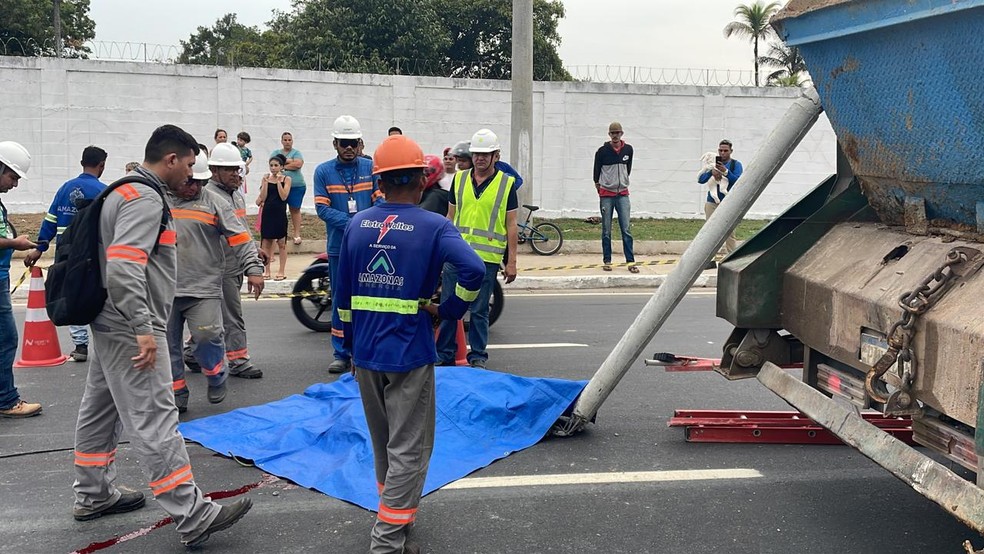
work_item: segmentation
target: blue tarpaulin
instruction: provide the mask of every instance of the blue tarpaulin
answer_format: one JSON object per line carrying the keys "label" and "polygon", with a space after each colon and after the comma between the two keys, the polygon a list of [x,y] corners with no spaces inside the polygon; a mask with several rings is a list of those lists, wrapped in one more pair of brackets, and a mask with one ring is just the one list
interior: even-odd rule
{"label": "blue tarpaulin", "polygon": [[[378,508],[371,444],[357,384],[347,373],[332,383],[311,385],[304,393],[266,404],[241,409],[180,424],[180,431],[187,438],[221,454],[250,459],[264,471],[371,510]],[[575,400],[588,382],[540,378],[529,378],[465,367],[437,367],[436,372],[436,428],[434,449],[424,489],[426,494],[512,453],[533,445],[544,437],[552,425]]]}

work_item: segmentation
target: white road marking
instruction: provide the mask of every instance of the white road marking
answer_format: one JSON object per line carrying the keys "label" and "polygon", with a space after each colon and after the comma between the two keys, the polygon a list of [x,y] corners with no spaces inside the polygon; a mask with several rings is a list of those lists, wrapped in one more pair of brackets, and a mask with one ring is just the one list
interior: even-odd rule
{"label": "white road marking", "polygon": [[488,345],[487,349],[491,350],[504,349],[522,349],[545,348],[581,347],[588,347],[588,344],[574,343],[532,343],[528,344],[504,344]]}
{"label": "white road marking", "polygon": [[685,470],[628,472],[538,475],[465,478],[446,485],[441,489],[463,489],[517,487],[597,484],[670,482],[726,479],[746,479],[764,477],[759,471],[752,469],[740,469]]}
{"label": "white road marking", "polygon": [[[650,297],[655,293],[651,291],[627,292],[607,292],[600,290],[570,291],[564,292],[542,292],[534,290],[521,290],[513,291],[507,288],[504,291],[507,297],[564,297],[587,296],[616,296],[633,297],[637,296]],[[716,295],[716,289],[711,289],[707,290],[701,289],[695,289],[687,292],[687,296],[711,296]]]}

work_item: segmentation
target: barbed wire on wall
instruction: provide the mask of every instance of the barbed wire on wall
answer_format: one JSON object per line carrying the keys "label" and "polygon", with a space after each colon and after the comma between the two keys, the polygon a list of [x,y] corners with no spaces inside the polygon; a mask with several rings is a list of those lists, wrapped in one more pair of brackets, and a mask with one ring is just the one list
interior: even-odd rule
{"label": "barbed wire on wall", "polygon": [[[575,65],[564,67],[568,75],[555,75],[551,69],[540,69],[533,77],[539,81],[569,80],[602,83],[708,86],[754,86],[754,72],[749,70],[683,68],[666,68],[608,65]],[[435,76],[455,78],[509,79],[508,72],[503,68],[478,61],[452,64],[446,60],[407,58],[375,59],[363,59],[314,53],[302,59],[285,60],[278,64],[278,68],[298,70],[379,73],[415,76]],[[64,48],[63,56],[105,61],[124,61],[169,64],[177,64],[183,51],[181,46],[149,43],[118,41],[86,41],[82,44]],[[36,42],[32,39],[2,38],[0,42],[0,55],[28,56],[37,57],[55,55],[53,41]],[[217,48],[210,56],[206,65],[234,67],[268,67],[254,61],[256,57],[234,49]]]}
{"label": "barbed wire on wall", "polygon": [[676,85],[719,86],[755,86],[754,71],[748,70],[686,68],[662,68],[635,66],[597,65],[574,65],[565,68],[575,80],[591,82],[637,84]]}

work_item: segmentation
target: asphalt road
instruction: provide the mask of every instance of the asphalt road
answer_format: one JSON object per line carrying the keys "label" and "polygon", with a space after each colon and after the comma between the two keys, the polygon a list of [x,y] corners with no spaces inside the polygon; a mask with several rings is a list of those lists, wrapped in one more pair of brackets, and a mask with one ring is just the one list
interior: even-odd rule
{"label": "asphalt road", "polygon": [[[754,381],[731,383],[711,373],[663,373],[638,361],[602,408],[595,424],[575,438],[552,438],[476,472],[472,477],[533,476],[521,486],[441,490],[423,499],[414,537],[428,553],[474,553],[607,552],[616,553],[828,553],[963,552],[960,543],[967,538],[984,543],[975,533],[852,449],[835,446],[723,445],[685,443],[682,430],[665,426],[674,409],[788,409],[787,405]],[[36,553],[91,552],[184,552],[171,526],[149,531],[165,515],[151,499],[143,510],[79,524],[70,518],[74,421],[83,385],[85,365],[69,363],[55,368],[16,370],[17,384],[25,398],[43,402],[45,415],[24,421],[0,420],[0,542],[8,552]],[[240,525],[209,540],[208,552],[366,552],[373,513],[263,474],[189,444],[196,479],[205,491],[232,491],[253,484],[254,509]],[[649,297],[605,291],[599,294],[507,295],[505,313],[491,331],[492,345],[565,342],[587,346],[491,350],[490,368],[522,375],[582,379],[591,377]],[[202,375],[191,375],[192,397],[188,418],[200,417],[301,392],[313,382],[335,379],[324,371],[330,359],[327,337],[304,330],[292,317],[285,299],[247,303],[252,355],[267,375],[259,381],[232,380],[229,398],[221,405],[206,404]],[[716,357],[730,327],[715,317],[712,293],[688,295],[646,352],[666,351]],[[536,478],[547,474],[582,475],[590,473],[712,470],[740,470],[755,476],[655,482],[543,485]],[[146,489],[140,466],[128,446],[121,446],[117,459],[118,483]],[[105,549],[93,544],[131,533],[133,537]],[[67,351],[70,342],[65,332],[61,343]],[[22,321],[23,306],[14,311]]]}

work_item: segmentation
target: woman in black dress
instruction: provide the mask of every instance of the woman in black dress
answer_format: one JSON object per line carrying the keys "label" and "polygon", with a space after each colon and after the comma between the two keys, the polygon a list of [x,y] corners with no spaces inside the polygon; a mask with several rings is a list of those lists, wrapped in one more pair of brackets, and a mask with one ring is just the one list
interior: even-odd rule
{"label": "woman in black dress", "polygon": [[274,243],[278,245],[279,255],[279,271],[273,279],[277,281],[284,280],[287,257],[286,239],[287,235],[287,205],[286,201],[290,192],[291,178],[280,173],[286,163],[285,155],[278,153],[269,159],[270,172],[264,176],[261,182],[259,194],[256,203],[260,208],[260,222],[261,248],[267,255],[267,263],[265,269],[264,278],[270,278],[270,260],[272,260]]}

